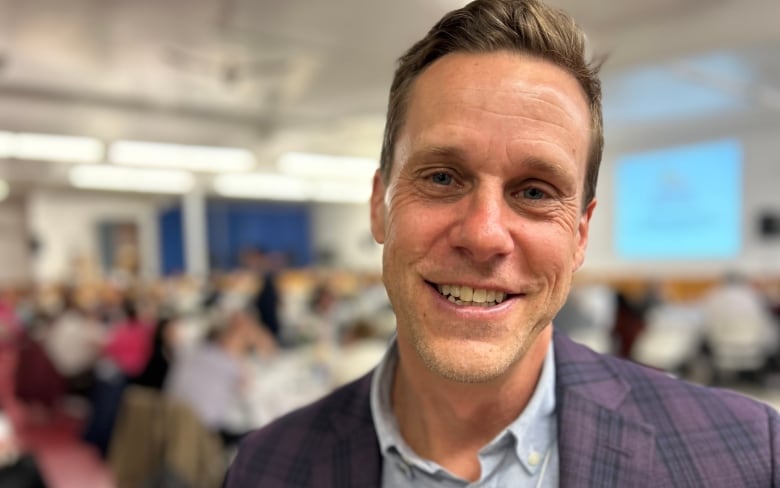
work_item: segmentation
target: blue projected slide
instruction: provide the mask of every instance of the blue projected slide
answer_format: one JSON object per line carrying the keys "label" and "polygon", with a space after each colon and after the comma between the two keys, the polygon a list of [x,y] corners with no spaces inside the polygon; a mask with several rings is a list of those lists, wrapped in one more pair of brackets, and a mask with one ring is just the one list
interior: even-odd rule
{"label": "blue projected slide", "polygon": [[629,155],[619,159],[617,164],[614,233],[617,253],[621,258],[642,260],[683,259],[713,259],[732,258],[739,254],[741,246],[742,186],[742,149],[738,141],[730,139]]}

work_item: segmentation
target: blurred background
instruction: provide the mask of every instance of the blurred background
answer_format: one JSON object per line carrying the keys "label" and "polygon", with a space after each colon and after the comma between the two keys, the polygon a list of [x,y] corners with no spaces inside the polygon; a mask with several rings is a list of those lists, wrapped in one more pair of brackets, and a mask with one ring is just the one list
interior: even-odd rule
{"label": "blurred background", "polygon": [[[333,1],[201,0],[0,0],[0,464],[39,474],[43,487],[132,487],[178,480],[188,486],[217,486],[241,435],[365,372],[377,362],[395,324],[380,279],[381,249],[370,236],[367,201],[380,150],[387,96],[396,58],[447,11],[465,4],[462,0]],[[780,404],[779,318],[780,310],[780,124],[780,4],[775,0],[554,0],[585,27],[593,55],[608,55],[603,74],[606,145],[586,263],[555,326],[590,346],[699,382],[738,390],[775,405]]]}

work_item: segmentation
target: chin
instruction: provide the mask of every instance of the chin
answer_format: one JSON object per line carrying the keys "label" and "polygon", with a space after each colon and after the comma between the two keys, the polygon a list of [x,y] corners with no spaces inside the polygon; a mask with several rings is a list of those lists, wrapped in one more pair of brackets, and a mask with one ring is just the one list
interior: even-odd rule
{"label": "chin", "polygon": [[426,343],[417,343],[415,348],[418,354],[429,370],[439,376],[452,381],[462,383],[484,383],[495,379],[503,375],[518,359],[519,355],[518,351],[479,341],[445,339]]}

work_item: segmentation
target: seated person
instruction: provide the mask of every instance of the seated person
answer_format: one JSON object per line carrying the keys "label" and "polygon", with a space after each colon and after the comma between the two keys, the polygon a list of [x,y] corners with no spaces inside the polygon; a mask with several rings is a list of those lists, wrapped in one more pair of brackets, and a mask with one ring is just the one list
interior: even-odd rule
{"label": "seated person", "polygon": [[240,401],[241,390],[244,380],[243,360],[254,350],[264,354],[274,353],[276,346],[271,334],[263,328],[258,326],[253,316],[248,311],[241,309],[225,310],[217,310],[212,330],[206,342],[193,348],[185,353],[173,363],[164,387],[165,392],[187,404],[207,428],[221,433],[227,445],[240,437],[242,433],[229,432],[224,426],[224,421],[231,406]]}
{"label": "seated person", "polygon": [[143,386],[157,390],[162,390],[164,383],[173,360],[179,337],[179,323],[176,319],[168,317],[164,317],[159,319],[153,335],[151,353],[144,369],[139,375],[131,379],[131,383],[136,385]]}

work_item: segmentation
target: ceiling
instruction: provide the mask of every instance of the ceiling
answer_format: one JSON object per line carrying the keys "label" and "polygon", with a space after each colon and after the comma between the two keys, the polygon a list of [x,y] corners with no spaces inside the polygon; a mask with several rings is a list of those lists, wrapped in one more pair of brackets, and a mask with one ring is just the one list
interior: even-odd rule
{"label": "ceiling", "polygon": [[[0,130],[95,136],[107,142],[121,138],[206,145],[242,146],[255,152],[258,170],[273,170],[276,158],[287,150],[378,158],[387,94],[395,59],[446,11],[466,3],[459,0],[297,0],[0,0]],[[609,55],[603,73],[608,148],[639,146],[679,136],[682,130],[715,133],[740,125],[746,128],[780,124],[780,28],[780,1],[769,0],[553,0],[554,4],[569,10],[588,33],[594,52]],[[64,186],[66,169],[62,164],[0,159],[0,173],[19,193],[38,186]]]}

